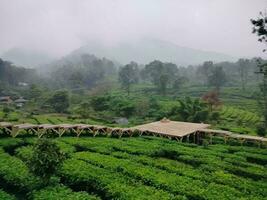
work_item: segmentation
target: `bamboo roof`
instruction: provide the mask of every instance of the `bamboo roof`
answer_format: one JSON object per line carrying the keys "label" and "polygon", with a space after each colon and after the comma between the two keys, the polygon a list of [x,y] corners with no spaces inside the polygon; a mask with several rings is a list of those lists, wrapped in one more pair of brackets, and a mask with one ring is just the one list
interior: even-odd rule
{"label": "bamboo roof", "polygon": [[254,140],[260,141],[267,142],[267,138],[263,137],[250,135],[238,134],[228,131],[220,130],[205,129],[201,129],[203,130],[199,130],[207,133],[212,133],[216,135],[227,136],[231,137],[232,138],[239,139],[252,140],[256,141]]}
{"label": "bamboo roof", "polygon": [[59,125],[47,124],[42,124],[38,126],[39,128],[48,129],[59,128],[60,126]]}
{"label": "bamboo roof", "polygon": [[0,127],[9,127],[13,126],[13,124],[8,122],[0,122]]}
{"label": "bamboo roof", "polygon": [[59,124],[60,128],[77,128],[78,126],[74,124]]}
{"label": "bamboo roof", "polygon": [[197,123],[182,122],[176,121],[171,121],[167,119],[163,119],[163,120],[146,124],[133,127],[132,128],[132,129],[136,129],[138,130],[151,132],[160,134],[164,135],[181,137],[194,133],[201,129],[207,128],[210,126],[209,124]]}
{"label": "bamboo roof", "polygon": [[15,128],[21,129],[25,129],[38,128],[38,125],[27,123],[23,123],[25,124],[14,125]]}
{"label": "bamboo roof", "polygon": [[94,127],[94,125],[86,124],[76,124],[77,127],[81,129],[92,128]]}

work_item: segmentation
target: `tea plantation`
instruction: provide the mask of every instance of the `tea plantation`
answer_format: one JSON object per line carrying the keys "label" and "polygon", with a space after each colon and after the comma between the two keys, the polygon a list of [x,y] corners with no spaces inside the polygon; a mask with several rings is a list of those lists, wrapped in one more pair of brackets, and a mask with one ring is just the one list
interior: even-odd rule
{"label": "tea plantation", "polygon": [[143,137],[124,138],[86,137],[65,137],[53,139],[67,157],[59,173],[53,178],[50,186],[44,188],[40,186],[40,181],[30,173],[26,163],[33,153],[32,146],[37,139],[32,137],[16,138],[0,138],[0,199],[11,200],[15,199],[58,200],[66,199],[70,200],[101,199],[131,199],[136,200],[153,199],[157,200],[178,199],[202,200],[207,199],[241,199],[246,200],[266,199],[267,195],[267,149],[249,146],[227,145],[223,144],[218,138],[213,145],[198,145],[187,143],[179,143],[175,141],[159,138],[145,136]]}

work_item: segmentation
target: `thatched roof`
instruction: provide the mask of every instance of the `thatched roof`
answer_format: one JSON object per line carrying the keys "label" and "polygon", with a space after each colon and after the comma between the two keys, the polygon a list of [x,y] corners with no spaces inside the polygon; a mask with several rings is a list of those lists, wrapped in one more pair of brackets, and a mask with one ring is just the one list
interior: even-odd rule
{"label": "thatched roof", "polygon": [[146,124],[133,127],[131,128],[143,131],[147,131],[149,132],[162,134],[171,136],[175,136],[182,137],[195,132],[202,129],[207,128],[211,125],[208,124],[198,123],[180,122],[176,121],[171,121],[165,118],[163,120]]}

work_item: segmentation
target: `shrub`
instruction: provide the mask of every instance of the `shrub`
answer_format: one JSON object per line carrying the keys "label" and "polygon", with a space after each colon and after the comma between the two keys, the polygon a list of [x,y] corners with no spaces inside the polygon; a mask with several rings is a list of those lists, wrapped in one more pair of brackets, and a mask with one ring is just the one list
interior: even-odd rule
{"label": "shrub", "polygon": [[256,133],[260,136],[265,136],[266,134],[266,130],[265,125],[261,123],[262,124],[258,124],[256,128]]}
{"label": "shrub", "polygon": [[65,156],[64,155],[60,150],[60,149],[55,143],[48,139],[41,139],[39,140],[38,140],[33,149],[33,152],[32,157],[29,162],[28,161],[30,171],[41,179],[44,185],[48,185],[50,179],[57,171],[60,166],[61,166]]}

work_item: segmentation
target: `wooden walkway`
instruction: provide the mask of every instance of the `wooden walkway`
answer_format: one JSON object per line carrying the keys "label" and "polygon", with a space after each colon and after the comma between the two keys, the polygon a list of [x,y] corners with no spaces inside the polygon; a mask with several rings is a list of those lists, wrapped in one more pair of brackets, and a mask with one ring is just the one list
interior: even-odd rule
{"label": "wooden walkway", "polygon": [[202,132],[209,135],[210,137],[210,143],[212,143],[212,137],[215,136],[220,136],[224,138],[224,142],[227,143],[227,142],[230,138],[235,139],[237,139],[242,145],[245,142],[254,142],[260,145],[263,144],[267,144],[267,139],[266,137],[262,137],[249,135],[238,134],[228,131],[219,130],[207,129],[201,129],[203,130],[199,130],[199,132]]}
{"label": "wooden walkway", "polygon": [[47,134],[57,134],[60,138],[63,134],[72,132],[78,137],[83,134],[91,134],[92,136],[101,135],[121,137],[123,136],[144,135],[142,134],[155,136],[164,137],[171,139],[175,139],[178,141],[192,141],[195,143],[199,143],[204,136],[209,136],[211,144],[213,136],[219,136],[224,138],[225,144],[230,138],[238,140],[242,144],[245,142],[254,142],[260,145],[267,145],[267,138],[263,137],[254,136],[248,135],[236,134],[228,131],[208,129],[210,125],[206,124],[194,123],[171,121],[164,118],[163,120],[129,128],[124,128],[101,126],[97,125],[81,124],[59,124],[55,125],[49,124],[42,124],[38,125],[34,124],[27,124],[29,123],[14,125],[12,123],[4,122],[0,122],[0,131],[13,137],[17,136],[24,133],[35,135],[40,138]]}

